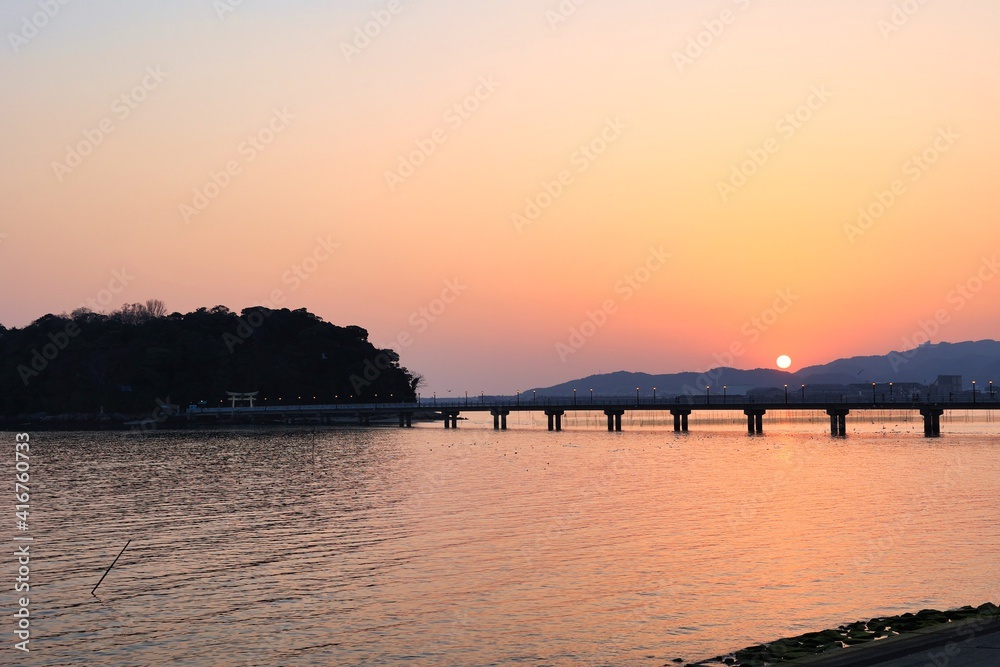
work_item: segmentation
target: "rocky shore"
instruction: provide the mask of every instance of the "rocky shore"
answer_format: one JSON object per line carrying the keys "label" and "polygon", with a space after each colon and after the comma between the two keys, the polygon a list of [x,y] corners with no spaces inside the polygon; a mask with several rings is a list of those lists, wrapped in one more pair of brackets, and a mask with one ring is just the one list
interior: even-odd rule
{"label": "rocky shore", "polygon": [[[829,652],[835,652],[846,647],[869,643],[952,623],[977,619],[985,623],[1000,620],[1000,607],[992,603],[986,603],[976,607],[968,606],[946,611],[927,609],[917,612],[888,617],[879,617],[843,625],[819,632],[813,632],[741,649],[732,653],[693,663],[687,663],[686,667],[761,667],[786,663]],[[677,660],[671,667],[678,665]]]}

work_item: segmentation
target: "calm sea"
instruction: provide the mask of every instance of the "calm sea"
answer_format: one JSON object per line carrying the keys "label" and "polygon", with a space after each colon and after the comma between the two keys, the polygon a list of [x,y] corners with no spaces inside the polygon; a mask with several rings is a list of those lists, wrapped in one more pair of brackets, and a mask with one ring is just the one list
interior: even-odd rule
{"label": "calm sea", "polygon": [[[921,421],[900,413],[852,414],[848,439],[830,438],[826,416],[781,423],[768,414],[764,437],[747,437],[742,415],[693,423],[690,435],[673,434],[666,415],[625,420],[624,433],[608,434],[602,414],[570,419],[564,432],[548,433],[542,418],[511,415],[509,432],[495,433],[486,420],[462,422],[456,431],[426,424],[410,430],[301,428],[172,432],[32,433],[31,564],[32,650],[23,665],[612,665],[658,667],[676,658],[698,660],[759,642],[885,614],[1000,600],[1000,421],[957,413],[945,418],[941,440],[924,440]],[[90,591],[127,540],[132,543],[96,593]],[[13,452],[14,434],[0,434]],[[13,624],[3,634],[13,646]]]}

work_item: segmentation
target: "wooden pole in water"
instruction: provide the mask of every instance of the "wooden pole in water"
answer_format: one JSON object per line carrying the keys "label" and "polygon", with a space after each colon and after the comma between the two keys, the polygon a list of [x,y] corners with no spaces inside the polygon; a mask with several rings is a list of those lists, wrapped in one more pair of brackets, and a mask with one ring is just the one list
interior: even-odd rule
{"label": "wooden pole in water", "polygon": [[114,566],[117,562],[117,561],[124,552],[129,545],[131,541],[130,539],[126,544],[118,555],[107,569],[95,586],[92,590],[92,596],[101,583]]}

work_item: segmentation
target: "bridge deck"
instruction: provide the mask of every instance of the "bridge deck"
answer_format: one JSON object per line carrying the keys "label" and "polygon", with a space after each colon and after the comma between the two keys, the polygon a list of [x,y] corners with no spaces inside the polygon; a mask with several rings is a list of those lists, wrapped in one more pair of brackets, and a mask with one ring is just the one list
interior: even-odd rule
{"label": "bridge deck", "polygon": [[507,418],[511,413],[543,411],[547,417],[549,431],[562,431],[562,416],[568,412],[602,412],[606,415],[608,431],[622,431],[622,416],[627,412],[668,412],[673,416],[674,430],[681,433],[689,431],[689,416],[697,411],[742,412],[746,415],[748,434],[763,435],[763,417],[769,411],[822,411],[829,415],[831,436],[847,436],[846,416],[852,411],[883,410],[918,411],[924,421],[924,436],[937,438],[941,433],[941,417],[946,410],[994,410],[1000,405],[994,401],[930,402],[841,401],[837,402],[777,401],[760,402],[737,399],[702,397],[701,401],[670,399],[661,401],[620,399],[603,401],[553,400],[523,402],[519,400],[441,401],[401,403],[338,404],[203,408],[192,406],[187,413],[188,419],[209,418],[252,419],[260,417],[291,421],[312,420],[321,422],[354,418],[360,425],[369,426],[374,419],[397,416],[400,427],[411,427],[413,418],[419,412],[443,421],[445,428],[456,428],[461,412],[487,412],[493,415],[493,425],[495,430],[507,430]]}
{"label": "bridge deck", "polygon": [[499,410],[524,412],[561,410],[566,411],[603,411],[607,410],[644,411],[671,411],[682,410],[701,411],[788,410],[805,411],[894,409],[919,411],[923,409],[964,410],[1000,410],[1000,401],[930,402],[888,402],[855,401],[833,402],[774,401],[762,402],[715,399],[706,402],[703,397],[698,401],[682,401],[666,400],[653,402],[645,398],[638,403],[634,400],[574,401],[552,400],[532,402],[502,401],[424,401],[417,403],[402,403],[332,404],[237,407],[202,408],[196,407],[189,408],[188,413],[196,415],[227,415],[234,412],[242,414],[280,414],[286,412],[326,412],[350,414],[360,412],[395,414],[402,412],[491,412]]}

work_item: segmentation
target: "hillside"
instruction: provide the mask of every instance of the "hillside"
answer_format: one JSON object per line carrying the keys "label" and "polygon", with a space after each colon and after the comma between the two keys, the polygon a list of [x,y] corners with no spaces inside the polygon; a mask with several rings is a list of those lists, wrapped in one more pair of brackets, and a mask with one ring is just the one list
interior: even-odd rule
{"label": "hillside", "polygon": [[702,372],[685,372],[669,374],[654,374],[622,371],[590,376],[548,387],[531,389],[541,396],[570,396],[575,388],[580,396],[588,396],[591,389],[599,396],[634,396],[638,387],[641,396],[649,396],[655,386],[658,396],[681,395],[687,393],[701,394],[708,385],[713,393],[721,393],[723,384],[736,391],[746,388],[765,388],[798,387],[802,384],[813,385],[845,385],[861,383],[913,382],[927,385],[934,382],[939,375],[962,375],[964,389],[970,389],[972,379],[984,384],[993,378],[1000,385],[1000,342],[992,339],[972,342],[928,344],[912,350],[891,352],[885,355],[862,356],[836,360],[822,365],[806,367],[794,372],[771,369],[742,370],[733,368],[717,368]]}
{"label": "hillside", "polygon": [[149,413],[162,400],[181,407],[201,401],[218,406],[227,391],[259,391],[259,402],[295,402],[370,401],[377,396],[412,402],[420,379],[399,365],[399,358],[392,350],[379,350],[369,342],[367,330],[357,326],[336,326],[303,309],[293,311],[254,307],[235,313],[222,306],[166,315],[136,303],[107,316],[82,309],[70,315],[46,315],[23,329],[0,329],[0,414],[10,417],[34,413]]}

